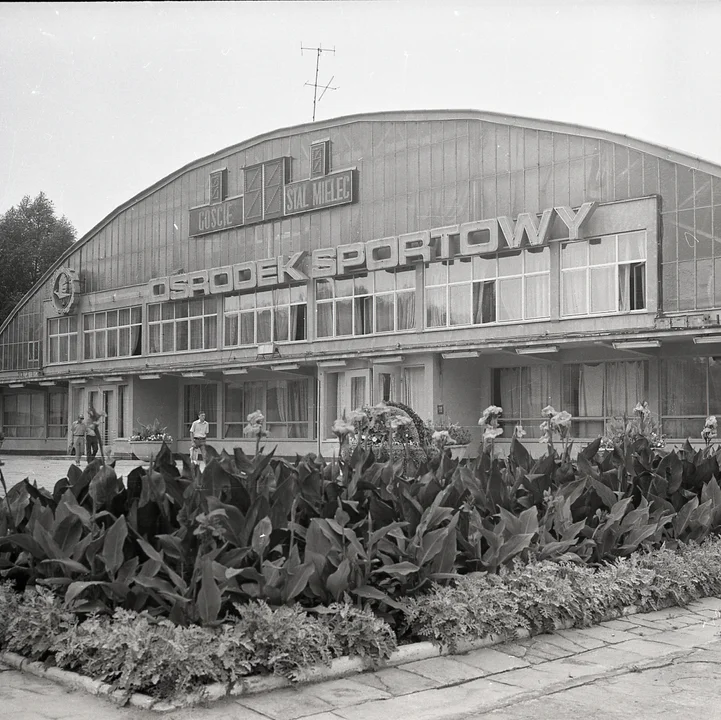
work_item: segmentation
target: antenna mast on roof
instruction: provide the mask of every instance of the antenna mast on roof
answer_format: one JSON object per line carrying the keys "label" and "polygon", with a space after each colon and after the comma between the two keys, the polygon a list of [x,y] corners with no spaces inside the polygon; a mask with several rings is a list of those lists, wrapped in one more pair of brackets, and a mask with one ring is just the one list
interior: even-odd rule
{"label": "antenna mast on roof", "polygon": [[320,101],[327,90],[335,90],[339,88],[335,87],[331,87],[330,84],[333,81],[334,77],[333,75],[326,85],[322,87],[322,92],[319,98],[317,96],[319,85],[318,80],[320,55],[324,52],[331,52],[335,55],[335,47],[332,49],[322,47],[322,45],[317,47],[306,47],[301,44],[301,55],[305,51],[312,51],[316,52],[316,61],[315,78],[314,83],[306,82],[305,86],[311,86],[314,88],[313,107],[313,121],[315,121],[317,103]]}

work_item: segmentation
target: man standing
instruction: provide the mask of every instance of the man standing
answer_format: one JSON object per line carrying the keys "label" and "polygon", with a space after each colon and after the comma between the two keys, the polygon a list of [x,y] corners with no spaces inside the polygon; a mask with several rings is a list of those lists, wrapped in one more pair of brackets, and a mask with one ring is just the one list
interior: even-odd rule
{"label": "man standing", "polygon": [[75,458],[75,463],[79,465],[85,448],[87,427],[85,423],[83,414],[79,414],[77,420],[73,422],[71,430],[72,434],[73,447]]}
{"label": "man standing", "polygon": [[191,461],[199,466],[199,460],[198,458],[199,452],[203,460],[205,457],[205,450],[206,438],[209,431],[209,424],[205,419],[205,413],[201,410],[198,414],[198,419],[193,422],[190,429],[191,443],[192,441],[191,452]]}
{"label": "man standing", "polygon": [[100,447],[100,433],[99,424],[100,420],[104,415],[104,413],[98,413],[91,404],[88,410],[88,422],[86,425],[87,459],[88,463],[92,462],[95,458]]}

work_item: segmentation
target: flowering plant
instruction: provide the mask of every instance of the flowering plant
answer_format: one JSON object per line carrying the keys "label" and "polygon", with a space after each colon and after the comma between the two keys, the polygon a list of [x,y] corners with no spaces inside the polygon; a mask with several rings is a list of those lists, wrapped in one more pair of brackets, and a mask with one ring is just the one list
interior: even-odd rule
{"label": "flowering plant", "polygon": [[167,427],[161,427],[160,422],[157,418],[151,423],[142,423],[138,421],[139,427],[132,432],[130,439],[132,441],[162,441],[169,443],[173,441],[173,437],[166,432]]}
{"label": "flowering plant", "polygon": [[247,424],[244,428],[243,432],[247,437],[256,437],[256,456],[259,452],[261,439],[269,434],[267,430],[264,427],[264,416],[260,410],[257,410],[247,416]]}
{"label": "flowering plant", "polygon": [[570,433],[572,418],[571,414],[566,411],[557,412],[551,405],[544,407],[541,413],[547,418],[540,424],[541,434],[540,443],[546,443],[549,449],[549,453],[553,451],[553,442],[554,434],[558,434],[563,446],[563,455],[567,459],[569,453],[571,441]]}
{"label": "flowering plant", "polygon": [[701,434],[707,448],[717,436],[717,420],[716,416],[708,416]]}
{"label": "flowering plant", "polygon": [[482,441],[483,451],[488,450],[493,456],[494,448],[495,438],[503,434],[503,429],[498,424],[498,420],[503,411],[502,407],[491,405],[484,410],[478,423],[483,429]]}
{"label": "flowering plant", "polygon": [[471,435],[467,428],[457,423],[447,420],[442,420],[435,422],[429,419],[425,424],[428,436],[430,436],[432,442],[437,445],[442,440],[442,445],[467,445],[471,440]]}
{"label": "flowering plant", "polygon": [[614,417],[609,423],[607,432],[603,439],[601,448],[605,450],[612,450],[615,445],[620,445],[626,440],[632,443],[642,438],[646,438],[653,449],[659,449],[665,447],[665,440],[659,429],[658,423],[649,407],[646,400],[637,403],[633,410],[633,416],[626,415]]}

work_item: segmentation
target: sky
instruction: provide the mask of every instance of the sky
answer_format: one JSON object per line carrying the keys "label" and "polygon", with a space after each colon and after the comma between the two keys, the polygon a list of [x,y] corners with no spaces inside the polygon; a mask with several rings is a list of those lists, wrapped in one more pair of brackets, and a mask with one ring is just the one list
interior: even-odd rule
{"label": "sky", "polygon": [[321,55],[318,82],[338,89],[326,91],[315,112],[318,120],[363,112],[449,108],[471,109],[567,122],[612,131],[721,163],[721,0],[426,0],[328,1],[324,2],[144,3],[0,3],[0,213],[43,191],[82,236],[125,201],[189,162],[267,131],[312,121],[315,51],[301,51],[302,46],[335,49]]}

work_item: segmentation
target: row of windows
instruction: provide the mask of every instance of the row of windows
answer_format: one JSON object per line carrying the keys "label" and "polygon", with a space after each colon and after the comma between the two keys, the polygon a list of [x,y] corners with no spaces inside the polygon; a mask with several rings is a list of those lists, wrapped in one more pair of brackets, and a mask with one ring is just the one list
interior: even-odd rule
{"label": "row of windows", "polygon": [[[631,414],[636,404],[650,398],[649,362],[645,360],[614,362],[594,362],[563,365],[561,376],[561,409],[568,411],[574,417],[572,433],[575,437],[594,437],[604,434],[612,418]],[[659,383],[660,408],[651,408],[659,415],[662,432],[670,438],[699,437],[707,415],[721,415],[721,357],[661,359]],[[531,367],[499,368],[493,371],[493,403],[503,407],[502,423],[510,427],[504,436],[511,437],[511,427],[520,421],[530,437],[540,437],[541,408],[553,403],[551,390],[552,370],[548,365]]]}
{"label": "row of windows", "polygon": [[[449,262],[434,262],[425,267],[423,286],[425,329],[466,326],[551,318],[551,252],[547,246],[500,254],[495,257],[468,257]],[[305,285],[220,297],[210,296],[148,304],[148,354],[163,354],[254,345],[271,342],[296,342],[308,340],[308,289]],[[646,232],[634,232],[595,239],[563,243],[560,251],[561,317],[568,317],[639,310],[646,308]],[[388,271],[383,270],[342,278],[315,280],[316,338],[326,338],[399,332],[416,329],[416,270],[412,267]],[[135,307],[83,315],[83,359],[99,359],[142,355],[142,307]],[[49,363],[77,361],[78,317],[70,316],[48,320]],[[218,311],[222,303],[222,338],[218,328]]]}
{"label": "row of windows", "polygon": [[2,398],[2,430],[6,437],[35,438],[62,438],[66,436],[68,428],[68,396],[65,391],[51,392],[46,395],[42,393],[24,393],[4,394]]}

